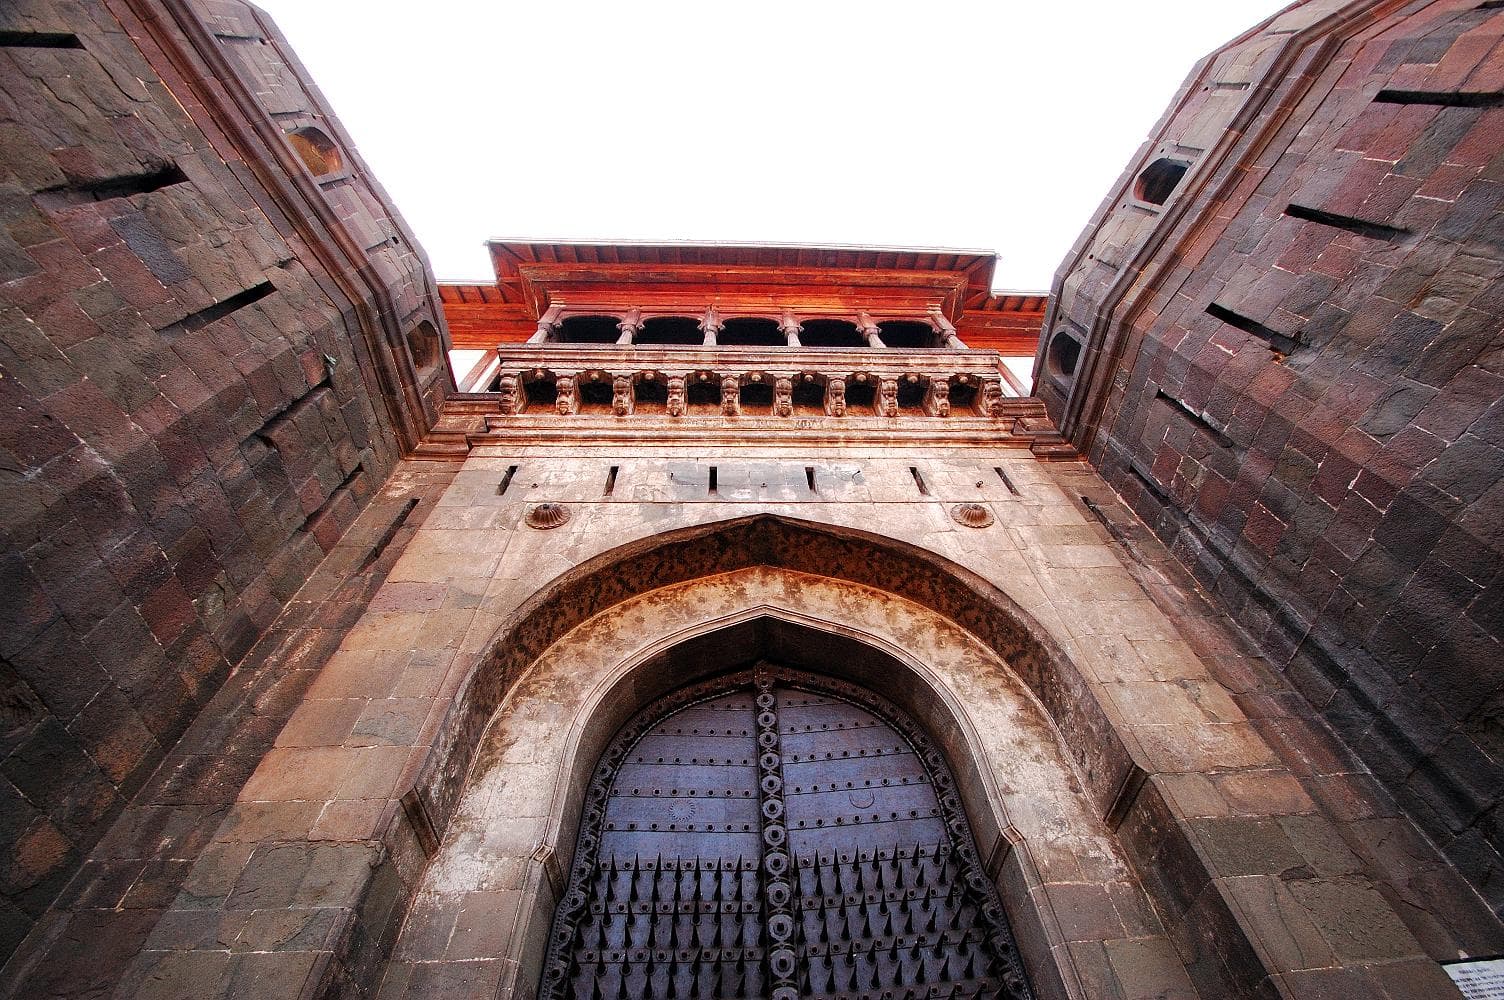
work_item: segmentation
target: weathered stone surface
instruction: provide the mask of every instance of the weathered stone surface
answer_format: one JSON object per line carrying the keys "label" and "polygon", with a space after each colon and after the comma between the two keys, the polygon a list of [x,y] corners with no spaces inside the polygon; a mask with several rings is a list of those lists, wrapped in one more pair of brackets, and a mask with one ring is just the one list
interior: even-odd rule
{"label": "weathered stone surface", "polygon": [[[13,857],[4,891],[20,913],[36,918],[194,719],[353,522],[428,419],[419,392],[441,391],[449,376],[434,371],[420,386],[401,345],[406,325],[439,319],[431,276],[410,243],[364,241],[354,256],[339,247],[336,231],[402,230],[394,211],[363,179],[313,195],[298,190],[284,169],[245,171],[244,161],[275,165],[288,157],[278,133],[315,118],[334,128],[279,37],[265,34],[248,8],[149,6],[144,20],[105,4],[53,4],[41,0],[7,7],[0,20],[7,34],[0,77],[8,114],[0,172],[7,191],[0,285],[0,418],[3,563],[0,603],[2,673],[26,719],[0,768],[0,784],[46,816],[0,841],[0,852]],[[225,56],[250,93],[278,94],[282,119],[225,91],[207,92],[211,61]],[[0,956],[9,955],[27,931],[27,921],[8,918],[0,932]],[[227,762],[224,782],[238,786],[260,750]],[[243,34],[210,34],[195,18],[221,23],[233,10]],[[184,62],[166,55],[181,44]]]}
{"label": "weathered stone surface", "polygon": [[[1504,776],[1496,739],[1504,635],[1498,616],[1504,557],[1496,525],[1500,498],[1501,297],[1499,107],[1479,107],[1468,94],[1497,91],[1504,20],[1492,5],[1433,4],[1389,10],[1371,4],[1321,22],[1337,5],[1315,2],[1293,9],[1215,53],[1202,64],[1059,272],[1038,363],[1038,391],[1063,431],[1243,628],[1499,912],[1504,912],[1504,830],[1498,819]],[[1190,168],[1166,197],[1144,201],[1140,173],[1168,156]],[[1064,371],[1048,347],[1058,336],[1081,345],[1080,365]]]}
{"label": "weathered stone surface", "polygon": [[[524,372],[500,395],[450,398],[440,315],[423,259],[274,29],[242,3],[49,6],[0,15],[5,31],[75,33],[80,45],[3,45],[0,87],[16,108],[0,156],[10,193],[0,238],[0,490],[0,936],[6,997],[509,996],[533,992],[594,760],[627,716],[678,684],[773,654],[875,690],[905,709],[944,751],[1039,997],[1450,996],[1437,960],[1504,950],[1504,929],[1481,896],[1497,888],[1498,628],[1497,464],[1504,437],[1495,363],[1499,109],[1369,101],[1375,76],[1397,90],[1493,89],[1495,14],[1432,3],[1383,36],[1355,9],[1346,59],[1250,85],[1336,3],[1310,0],[1208,63],[1218,83],[1163,124],[1174,147],[1211,151],[1244,99],[1287,100],[1294,79],[1332,82],[1332,95],[1268,120],[1280,133],[1221,214],[1202,203],[1163,269],[1132,254],[1163,212],[1144,200],[1089,234],[1051,314],[1087,341],[1076,379],[1105,387],[1102,413],[1080,418],[1048,368],[1041,390],[1103,474],[1072,458],[1038,399],[1004,399],[986,352],[804,349],[790,317],[788,353],[741,348],[695,381],[666,372],[663,357],[706,368],[722,320],[705,314],[710,341],[644,362],[630,343],[579,352],[622,362],[594,386],[541,344],[522,352],[557,395],[552,406],[526,407]],[[1092,317],[1118,275],[1146,275],[1121,354]],[[317,155],[278,133],[333,129]],[[568,512],[533,531],[524,519],[539,509]]]}

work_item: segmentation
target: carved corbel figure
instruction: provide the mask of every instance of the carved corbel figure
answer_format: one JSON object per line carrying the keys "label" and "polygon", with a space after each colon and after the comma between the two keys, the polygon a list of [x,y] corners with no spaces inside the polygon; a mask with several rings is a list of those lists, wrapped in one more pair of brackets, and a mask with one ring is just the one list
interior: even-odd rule
{"label": "carved corbel figure", "polygon": [[634,404],[633,381],[631,375],[616,375],[613,380],[613,401],[612,406],[613,414],[617,416],[631,415],[634,411]]}
{"label": "carved corbel figure", "polygon": [[779,377],[775,380],[774,389],[774,412],[776,416],[783,417],[791,416],[793,411],[792,400],[792,394],[793,384],[792,380],[786,377]]}
{"label": "carved corbel figure", "polygon": [[682,417],[686,411],[686,392],[685,377],[678,375],[669,375],[667,379],[667,392],[666,411],[670,417]]}
{"label": "carved corbel figure", "polygon": [[555,407],[558,414],[563,415],[570,415],[579,413],[579,401],[577,381],[576,377],[571,375],[559,376],[556,382],[556,402]]}
{"label": "carved corbel figure", "polygon": [[843,417],[846,413],[846,387],[844,378],[829,378],[826,386],[824,404],[826,414],[835,417]]}
{"label": "carved corbel figure", "polygon": [[498,391],[499,397],[498,404],[500,412],[505,415],[514,415],[521,412],[521,392],[519,376],[512,374],[502,374],[498,380]]}
{"label": "carved corbel figure", "polygon": [[898,385],[896,380],[882,377],[879,381],[879,386],[876,404],[876,412],[878,416],[887,417],[896,417],[898,413]]}
{"label": "carved corbel figure", "polygon": [[728,376],[721,379],[721,406],[722,414],[726,416],[735,416],[740,414],[740,386],[737,378]]}
{"label": "carved corbel figure", "polygon": [[935,417],[949,417],[951,410],[949,396],[950,385],[948,381],[942,378],[931,378],[929,383],[924,402],[924,409],[927,415]]}
{"label": "carved corbel figure", "polygon": [[1003,394],[1000,379],[983,379],[981,385],[979,408],[982,415],[989,417],[1001,417],[1003,408]]}

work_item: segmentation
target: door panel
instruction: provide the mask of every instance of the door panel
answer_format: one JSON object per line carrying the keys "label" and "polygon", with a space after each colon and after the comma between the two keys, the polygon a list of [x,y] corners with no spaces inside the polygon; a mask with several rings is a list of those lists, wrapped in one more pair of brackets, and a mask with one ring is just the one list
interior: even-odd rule
{"label": "door panel", "polygon": [[557,913],[540,995],[552,998],[861,998],[899,1000],[940,997],[1030,997],[996,891],[981,869],[949,773],[922,733],[896,709],[858,687],[767,665],[678,692],[622,730],[603,756],[589,792],[569,885]]}

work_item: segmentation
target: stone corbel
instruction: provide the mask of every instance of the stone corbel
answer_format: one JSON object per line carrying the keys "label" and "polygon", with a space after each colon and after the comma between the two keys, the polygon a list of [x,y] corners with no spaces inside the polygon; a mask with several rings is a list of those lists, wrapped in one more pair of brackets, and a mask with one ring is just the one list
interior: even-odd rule
{"label": "stone corbel", "polygon": [[556,395],[555,408],[557,413],[561,415],[571,415],[579,413],[579,393],[576,374],[566,374],[559,376],[556,380]]}
{"label": "stone corbel", "polygon": [[966,349],[967,345],[961,340],[955,327],[938,307],[932,307],[929,311],[928,317],[932,326],[949,347],[956,349]]}
{"label": "stone corbel", "polygon": [[880,329],[867,312],[863,310],[857,312],[857,325],[860,332],[866,339],[870,347],[877,348],[887,347],[880,337]]}
{"label": "stone corbel", "polygon": [[886,378],[879,378],[878,389],[874,406],[875,414],[881,417],[896,417],[898,413],[898,384],[896,379]]}
{"label": "stone corbel", "polygon": [[515,415],[523,411],[523,398],[520,378],[517,374],[505,373],[498,376],[498,409],[504,415]]}
{"label": "stone corbel", "polygon": [[635,336],[642,329],[643,323],[640,309],[632,306],[617,325],[620,334],[617,344],[624,346],[633,344]]}
{"label": "stone corbel", "polygon": [[780,417],[788,417],[792,415],[793,409],[792,398],[793,382],[790,377],[783,375],[778,375],[774,383],[774,415]]}
{"label": "stone corbel", "polygon": [[788,347],[798,347],[802,346],[799,335],[803,330],[802,324],[800,324],[790,309],[783,309],[779,324],[779,328],[786,338]]}
{"label": "stone corbel", "polygon": [[1003,416],[1003,401],[1004,397],[1000,379],[992,378],[986,378],[981,380],[977,406],[981,416],[996,418]]}
{"label": "stone corbel", "polygon": [[826,415],[834,417],[843,417],[846,413],[846,386],[844,378],[832,377],[826,382],[824,401],[824,408]]}
{"label": "stone corbel", "polygon": [[736,416],[740,414],[740,387],[739,380],[733,376],[726,376],[721,379],[721,411],[724,416]]}
{"label": "stone corbel", "polygon": [[669,417],[681,417],[685,414],[687,407],[687,393],[685,376],[680,374],[667,374],[666,379],[667,392],[666,411]]}
{"label": "stone corbel", "polygon": [[716,307],[712,304],[707,309],[699,325],[704,334],[703,346],[716,346],[718,342],[717,338],[719,333],[724,329],[724,324]]}
{"label": "stone corbel", "polygon": [[930,417],[948,417],[952,411],[949,398],[950,383],[942,377],[930,377],[923,404],[924,412]]}
{"label": "stone corbel", "polygon": [[558,328],[565,305],[562,301],[556,301],[550,305],[540,317],[534,334],[529,338],[528,343],[533,344],[545,343],[551,340],[553,334]]}
{"label": "stone corbel", "polygon": [[633,414],[635,410],[635,400],[632,374],[616,374],[613,378],[613,394],[612,411],[615,416],[627,416]]}

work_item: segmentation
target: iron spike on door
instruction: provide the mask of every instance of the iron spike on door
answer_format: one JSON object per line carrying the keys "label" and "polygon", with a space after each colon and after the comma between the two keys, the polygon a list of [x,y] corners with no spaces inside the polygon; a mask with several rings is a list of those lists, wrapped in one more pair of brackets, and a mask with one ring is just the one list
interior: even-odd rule
{"label": "iron spike on door", "polygon": [[923,731],[895,707],[861,687],[766,664],[679,690],[630,722],[606,748],[588,789],[569,882],[557,908],[539,996],[548,1000],[591,997],[780,1000],[859,1000],[863,997],[1032,998],[996,890],[981,867],[950,771]]}

